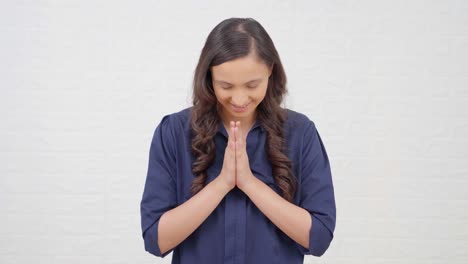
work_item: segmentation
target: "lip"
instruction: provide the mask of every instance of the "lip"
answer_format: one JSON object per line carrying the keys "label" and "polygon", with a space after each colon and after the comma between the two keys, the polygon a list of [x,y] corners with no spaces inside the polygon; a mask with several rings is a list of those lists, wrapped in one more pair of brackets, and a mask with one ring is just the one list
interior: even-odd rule
{"label": "lip", "polygon": [[234,111],[237,112],[242,112],[246,111],[250,104],[249,102],[248,104],[243,107],[238,107],[232,104],[231,105]]}

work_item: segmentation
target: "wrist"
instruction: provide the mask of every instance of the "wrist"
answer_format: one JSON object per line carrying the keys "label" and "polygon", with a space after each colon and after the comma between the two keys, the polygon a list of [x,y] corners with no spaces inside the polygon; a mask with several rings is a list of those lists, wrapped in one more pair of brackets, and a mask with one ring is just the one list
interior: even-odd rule
{"label": "wrist", "polygon": [[243,184],[239,184],[239,189],[246,193],[250,187],[251,186],[255,184],[256,177],[252,174],[250,176],[245,179],[242,183]]}
{"label": "wrist", "polygon": [[215,186],[216,191],[224,197],[232,188],[230,188],[228,184],[221,178],[223,177],[217,177],[213,182]]}

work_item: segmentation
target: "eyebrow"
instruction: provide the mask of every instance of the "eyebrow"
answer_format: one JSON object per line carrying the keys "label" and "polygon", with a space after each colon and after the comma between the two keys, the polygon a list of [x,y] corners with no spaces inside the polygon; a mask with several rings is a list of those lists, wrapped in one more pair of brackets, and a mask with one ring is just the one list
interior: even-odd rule
{"label": "eyebrow", "polygon": [[[215,82],[219,83],[223,84],[222,83],[231,85],[231,83],[221,80],[215,80]],[[263,79],[259,78],[257,79],[251,80],[247,82],[246,83],[246,84],[249,83],[262,80]]]}

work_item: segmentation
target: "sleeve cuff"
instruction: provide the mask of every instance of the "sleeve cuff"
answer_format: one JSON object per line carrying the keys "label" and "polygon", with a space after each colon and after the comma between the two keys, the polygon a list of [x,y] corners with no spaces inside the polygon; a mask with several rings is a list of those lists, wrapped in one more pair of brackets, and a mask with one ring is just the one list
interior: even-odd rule
{"label": "sleeve cuff", "polygon": [[163,258],[173,251],[173,249],[169,250],[163,254],[162,255],[158,244],[157,242],[158,240],[158,232],[159,218],[154,224],[147,229],[143,235],[145,250],[150,253],[156,256]]}
{"label": "sleeve cuff", "polygon": [[323,255],[328,248],[333,238],[333,234],[329,231],[319,219],[312,214],[311,215],[312,221],[312,225],[311,229],[309,233],[309,247],[308,249],[304,247],[300,244],[296,242],[296,246],[303,255],[311,255],[319,257]]}

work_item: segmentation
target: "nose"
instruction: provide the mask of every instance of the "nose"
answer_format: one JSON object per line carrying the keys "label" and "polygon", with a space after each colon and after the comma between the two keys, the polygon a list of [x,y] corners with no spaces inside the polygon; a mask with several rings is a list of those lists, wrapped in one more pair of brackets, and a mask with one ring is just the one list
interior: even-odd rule
{"label": "nose", "polygon": [[236,106],[241,107],[246,106],[248,104],[248,100],[246,99],[244,100],[233,100],[231,103]]}
{"label": "nose", "polygon": [[238,93],[240,94],[233,95],[231,101],[231,102],[233,105],[241,107],[244,106],[249,103],[249,100],[247,95]]}

